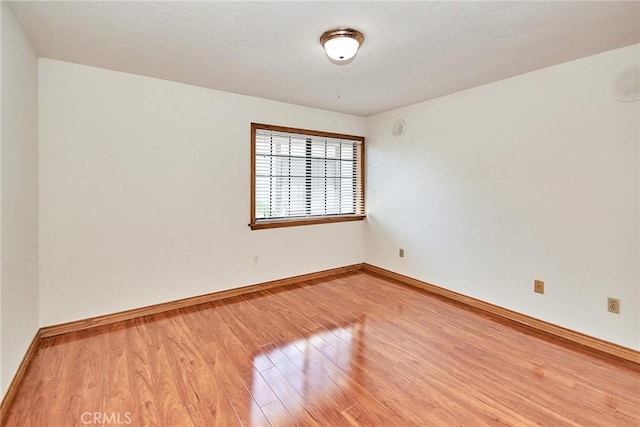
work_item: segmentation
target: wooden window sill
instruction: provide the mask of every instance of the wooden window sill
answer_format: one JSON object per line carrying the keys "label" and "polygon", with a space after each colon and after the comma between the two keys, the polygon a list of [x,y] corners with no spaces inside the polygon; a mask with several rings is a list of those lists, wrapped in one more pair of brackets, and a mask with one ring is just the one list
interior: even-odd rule
{"label": "wooden window sill", "polygon": [[340,216],[322,217],[308,218],[292,219],[272,220],[262,221],[254,223],[250,223],[249,227],[253,230],[299,226],[321,224],[341,222],[358,221],[364,220],[367,217],[364,215],[350,215],[346,216]]}

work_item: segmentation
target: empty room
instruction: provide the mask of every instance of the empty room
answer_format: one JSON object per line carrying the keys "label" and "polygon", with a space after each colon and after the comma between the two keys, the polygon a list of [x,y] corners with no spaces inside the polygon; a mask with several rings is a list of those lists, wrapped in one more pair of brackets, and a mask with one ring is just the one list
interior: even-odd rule
{"label": "empty room", "polygon": [[640,1],[14,1],[0,1],[0,423],[3,427],[111,425],[152,426],[639,426],[640,417]]}

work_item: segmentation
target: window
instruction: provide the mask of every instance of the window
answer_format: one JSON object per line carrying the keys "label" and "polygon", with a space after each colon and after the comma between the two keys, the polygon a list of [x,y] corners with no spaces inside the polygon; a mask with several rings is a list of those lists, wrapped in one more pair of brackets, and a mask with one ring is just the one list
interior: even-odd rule
{"label": "window", "polygon": [[363,182],[364,160],[364,137],[353,136],[251,123],[252,145],[251,229],[257,229],[356,220],[364,219],[364,186]]}

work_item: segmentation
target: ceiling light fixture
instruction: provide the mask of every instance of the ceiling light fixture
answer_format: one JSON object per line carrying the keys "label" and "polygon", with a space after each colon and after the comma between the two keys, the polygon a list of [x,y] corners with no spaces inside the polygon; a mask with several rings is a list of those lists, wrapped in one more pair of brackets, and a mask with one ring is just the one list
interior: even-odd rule
{"label": "ceiling light fixture", "polygon": [[356,30],[348,28],[337,28],[339,29],[330,30],[322,34],[320,41],[331,61],[337,64],[345,64],[350,62],[355,56],[359,48],[364,41],[364,35],[360,32]]}

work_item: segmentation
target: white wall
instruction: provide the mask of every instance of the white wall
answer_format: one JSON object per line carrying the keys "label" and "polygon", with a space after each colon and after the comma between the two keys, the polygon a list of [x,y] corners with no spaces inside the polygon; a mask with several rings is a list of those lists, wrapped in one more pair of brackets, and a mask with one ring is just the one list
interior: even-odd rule
{"label": "white wall", "polygon": [[[563,64],[366,119],[46,59],[39,59],[40,131],[40,325],[44,326],[259,282],[365,261],[563,326],[633,348],[640,349],[639,240],[639,103],[620,103],[607,96],[607,81],[618,70],[639,60],[638,45]],[[253,121],[367,136],[367,178],[368,226],[361,222],[254,231],[249,231],[249,123]],[[397,116],[408,121],[408,134],[399,142],[390,136],[390,125]],[[607,295],[622,299],[622,313],[616,316],[605,311]],[[546,293],[542,296],[532,293],[532,279],[546,280]],[[32,324],[23,330],[23,348],[36,330]],[[5,156],[2,152],[3,206],[5,206]],[[407,250],[404,260],[396,257],[399,246]],[[261,258],[258,267],[250,264],[254,254]],[[3,279],[6,242],[3,236]],[[3,234],[6,209],[2,209]]]}
{"label": "white wall", "polygon": [[[368,221],[366,262],[432,283],[521,313],[635,349],[640,349],[639,170],[640,111],[638,102],[621,104],[608,95],[608,82],[616,72],[640,60],[640,48],[636,45],[548,68],[368,118],[367,122],[368,202]],[[398,141],[391,136],[390,129],[395,118],[407,120],[407,135]],[[606,297],[621,298],[621,315],[607,313]],[[545,280],[545,295],[533,294],[533,279]],[[397,257],[400,246],[407,251],[404,259]]]}
{"label": "white wall", "polygon": [[37,58],[7,3],[1,2],[2,25],[1,29],[2,39],[1,110],[2,125],[0,137],[1,145],[1,224],[0,289],[1,319],[0,334],[1,352],[0,395],[4,394],[38,328],[38,127],[38,97]]}
{"label": "white wall", "polygon": [[3,380],[3,362],[2,352],[3,354],[2,339],[3,336],[2,331],[2,280],[2,228],[1,224],[2,218],[2,199],[1,195],[2,175],[2,127],[3,122],[2,111],[3,111],[1,99],[3,90],[2,77],[3,76],[1,59],[2,57],[2,40],[4,39],[3,32],[4,11],[5,9],[1,3],[0,5],[0,396],[4,396],[7,389]]}
{"label": "white wall", "polygon": [[[365,122],[363,118],[264,100],[166,81],[40,58],[39,62],[40,94],[40,255],[41,325],[49,325],[280,278],[363,262],[364,223],[358,222],[251,231],[248,226],[250,215],[250,122],[257,122],[359,135],[364,133]],[[259,256],[259,266],[252,266],[252,256]]]}

